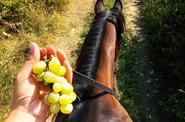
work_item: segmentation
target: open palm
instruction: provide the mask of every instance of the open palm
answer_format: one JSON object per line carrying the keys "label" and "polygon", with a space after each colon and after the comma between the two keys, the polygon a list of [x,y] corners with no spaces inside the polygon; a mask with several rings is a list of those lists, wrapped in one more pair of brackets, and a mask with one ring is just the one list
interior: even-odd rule
{"label": "open palm", "polygon": [[[16,113],[20,111],[23,113],[26,113],[26,115],[24,116],[24,114],[20,120],[22,119],[23,121],[25,116],[29,116],[35,120],[32,121],[44,122],[47,118],[49,114],[49,112],[48,107],[44,104],[43,100],[43,96],[49,91],[49,88],[38,82],[33,75],[32,70],[33,65],[40,60],[40,57],[45,57],[50,58],[51,56],[52,55],[57,56],[62,64],[66,67],[67,71],[66,73],[66,77],[69,82],[72,82],[72,69],[64,53],[60,50],[55,50],[54,48],[50,47],[39,49],[38,45],[35,43],[31,43],[30,50],[30,54],[29,59],[22,68],[17,75],[14,86],[14,91],[13,102],[12,106],[11,111],[16,111]],[[27,121],[31,121],[30,119]]]}

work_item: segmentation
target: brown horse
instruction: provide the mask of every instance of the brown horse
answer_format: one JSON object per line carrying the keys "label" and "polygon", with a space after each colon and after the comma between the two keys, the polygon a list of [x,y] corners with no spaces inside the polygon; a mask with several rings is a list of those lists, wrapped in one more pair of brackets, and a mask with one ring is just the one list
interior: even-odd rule
{"label": "brown horse", "polygon": [[[115,74],[114,76],[116,60],[119,52],[120,43],[123,32],[124,19],[122,13],[122,5],[121,0],[116,0],[113,7],[109,10],[103,12],[103,4],[104,6],[103,0],[97,0],[95,7],[95,16],[88,34],[87,35],[81,50],[79,57],[78,57],[75,70],[80,73],[92,79],[93,79],[107,87],[113,90],[115,83]],[[70,115],[66,115],[59,113],[56,118],[55,122],[115,122],[131,122],[131,119],[126,111],[119,102],[114,95],[92,86],[87,83],[79,81],[74,79],[73,83],[75,87],[75,90],[80,99],[80,101],[74,105],[74,110]]]}

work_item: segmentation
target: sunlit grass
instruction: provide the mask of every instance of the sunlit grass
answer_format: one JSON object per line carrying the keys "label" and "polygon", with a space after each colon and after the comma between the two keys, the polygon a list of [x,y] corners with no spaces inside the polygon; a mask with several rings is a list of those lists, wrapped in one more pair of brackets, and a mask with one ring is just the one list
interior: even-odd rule
{"label": "sunlit grass", "polygon": [[0,41],[0,46],[1,44],[0,50],[2,51],[0,57],[0,90],[0,107],[1,105],[0,112],[1,110],[0,119],[4,119],[7,115],[8,114],[9,106],[12,100],[11,101],[12,91],[12,81],[16,73],[18,68],[19,68],[26,58],[27,57],[27,53],[25,52],[28,52],[26,45],[27,42],[21,42],[20,40],[14,39],[10,39],[12,40],[6,40]]}
{"label": "sunlit grass", "polygon": [[[74,65],[76,57],[71,57],[71,52],[77,49],[78,47],[77,43],[81,40],[81,33],[87,30],[83,28],[86,26],[86,22],[90,19],[89,13],[93,11],[93,1],[85,0],[84,1],[78,0],[53,0],[49,6],[41,0],[34,2],[30,1],[26,2],[23,0],[4,0],[6,1],[0,2],[0,64],[0,117],[0,121],[4,120],[7,117],[11,102],[12,102],[12,92],[13,88],[12,86],[13,80],[20,67],[23,65],[27,58],[29,50],[28,47],[30,42],[35,42],[40,46],[38,47],[43,47],[47,45],[51,45],[56,48],[59,48],[65,51],[72,65]],[[1,6],[2,3],[6,6],[5,8]],[[14,10],[9,11],[11,7]],[[86,6],[83,5],[86,4]]]}
{"label": "sunlit grass", "polygon": [[137,0],[123,0],[123,12],[125,16],[125,21],[127,32],[129,32],[132,37],[138,36],[138,35],[140,31],[140,29],[138,25],[139,23],[138,21],[141,16],[140,15],[139,1]]}

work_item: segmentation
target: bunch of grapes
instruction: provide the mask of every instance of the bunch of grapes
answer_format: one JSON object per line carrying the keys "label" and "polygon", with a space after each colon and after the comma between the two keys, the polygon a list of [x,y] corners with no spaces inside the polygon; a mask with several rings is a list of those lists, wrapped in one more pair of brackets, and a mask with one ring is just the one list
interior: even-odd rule
{"label": "bunch of grapes", "polygon": [[67,81],[65,77],[66,69],[60,62],[57,57],[52,56],[50,60],[48,61],[40,61],[35,64],[32,69],[32,70],[38,81],[44,82],[44,84],[51,84],[52,88],[52,92],[48,94],[44,97],[44,103],[47,105],[49,105],[49,109],[52,114],[55,114],[59,112],[60,111],[64,114],[69,114],[72,112],[73,108],[72,102],[75,101],[76,97],[76,95],[74,91],[73,90],[73,86],[69,83]]}

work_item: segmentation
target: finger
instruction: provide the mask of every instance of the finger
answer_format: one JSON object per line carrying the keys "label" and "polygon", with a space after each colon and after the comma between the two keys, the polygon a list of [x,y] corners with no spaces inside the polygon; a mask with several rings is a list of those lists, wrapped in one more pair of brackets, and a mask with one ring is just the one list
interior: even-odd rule
{"label": "finger", "polygon": [[56,51],[53,47],[49,46],[47,48],[46,46],[47,52],[47,58],[50,59],[52,55],[55,56],[56,56]]}
{"label": "finger", "polygon": [[47,49],[45,48],[40,48],[40,51],[41,55],[46,56],[47,54]]}
{"label": "finger", "polygon": [[45,60],[43,59],[47,58],[47,49],[45,48],[41,48],[40,50],[41,56],[41,60]]}
{"label": "finger", "polygon": [[16,81],[20,81],[30,78],[30,77],[32,74],[32,68],[34,64],[40,60],[40,51],[38,45],[35,43],[31,43],[30,46],[30,54],[28,62],[27,60],[26,62],[22,68],[17,75],[17,79],[19,79]]}
{"label": "finger", "polygon": [[65,54],[62,50],[57,50],[56,52],[57,56],[61,63],[62,64],[64,64],[64,61],[68,59],[67,58]]}
{"label": "finger", "polygon": [[66,75],[65,76],[68,82],[71,83],[72,83],[72,76],[73,76],[72,72],[72,68],[69,62],[70,61],[65,60],[63,64],[66,68]]}
{"label": "finger", "polygon": [[61,63],[62,64],[66,67],[66,75],[65,76],[68,81],[68,82],[72,83],[72,69],[70,64],[68,60],[67,59],[67,58],[65,54],[62,50],[57,50],[56,52],[57,56]]}

